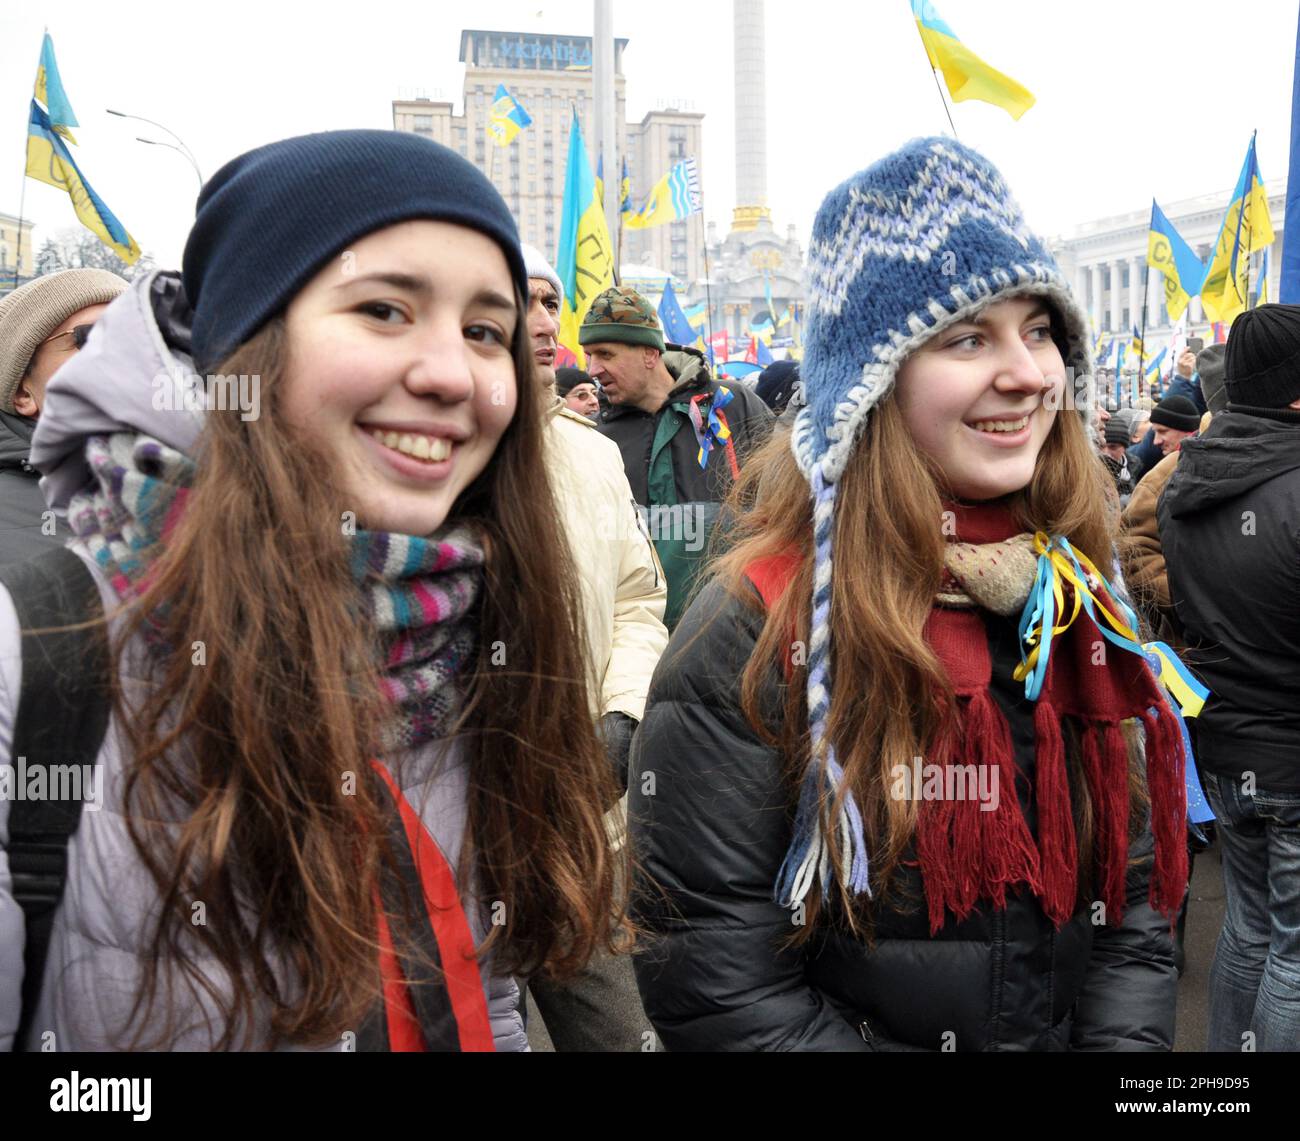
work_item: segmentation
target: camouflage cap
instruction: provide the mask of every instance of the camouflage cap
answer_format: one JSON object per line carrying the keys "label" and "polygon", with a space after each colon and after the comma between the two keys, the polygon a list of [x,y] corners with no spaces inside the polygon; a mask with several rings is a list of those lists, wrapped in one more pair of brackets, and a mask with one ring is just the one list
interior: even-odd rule
{"label": "camouflage cap", "polygon": [[657,313],[646,299],[630,288],[616,286],[606,290],[595,299],[579,330],[579,343],[584,346],[595,343],[614,342],[642,345],[664,351],[665,344]]}

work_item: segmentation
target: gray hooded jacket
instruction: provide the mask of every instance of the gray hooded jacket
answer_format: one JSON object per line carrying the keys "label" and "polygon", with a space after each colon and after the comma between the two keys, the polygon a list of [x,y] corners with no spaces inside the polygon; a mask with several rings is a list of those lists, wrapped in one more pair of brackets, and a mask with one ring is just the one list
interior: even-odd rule
{"label": "gray hooded jacket", "polygon": [[[138,987],[144,944],[160,901],[129,836],[121,800],[126,757],[114,722],[98,755],[79,829],[69,842],[67,886],[53,926],[41,996],[27,1041],[15,1044],[23,971],[24,919],[13,897],[7,855],[9,802],[0,797],[0,1049],[100,1050],[117,1048]],[[54,378],[33,447],[33,460],[46,475],[41,484],[51,505],[61,510],[90,477],[81,452],[87,436],[136,429],[191,454],[202,425],[202,413],[155,408],[154,395],[178,368],[188,371],[189,359],[168,346],[156,315],[175,302],[178,289],[174,275],[156,274],[134,283],[104,314],[87,346]],[[457,865],[465,822],[467,777],[462,757],[452,742],[435,742],[399,757],[383,759],[454,870]],[[12,746],[22,673],[19,623],[9,593],[0,587],[0,764],[13,763]],[[492,975],[490,960],[480,966],[497,1050],[527,1050],[518,986],[512,978]],[[209,1023],[211,1003],[194,995],[181,983],[175,990],[193,1004],[177,1021],[182,1029],[171,1045],[178,1050],[209,1050],[217,1037]],[[461,894],[475,940],[482,941],[488,926],[486,908]],[[111,615],[118,601],[82,544],[71,544],[95,574],[107,612]],[[229,986],[214,961],[209,976],[219,991]],[[140,683],[123,677],[128,701],[140,692]],[[253,1041],[267,1041],[266,1022],[258,1019]]]}

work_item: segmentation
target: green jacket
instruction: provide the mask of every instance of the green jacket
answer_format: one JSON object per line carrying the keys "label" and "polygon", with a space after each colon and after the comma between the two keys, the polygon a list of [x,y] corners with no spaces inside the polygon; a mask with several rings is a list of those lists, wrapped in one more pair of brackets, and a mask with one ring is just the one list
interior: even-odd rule
{"label": "green jacket", "polygon": [[[665,623],[671,632],[685,608],[696,579],[705,562],[720,510],[734,482],[734,474],[753,450],[767,440],[775,421],[770,411],[753,390],[738,381],[721,384],[711,377],[706,359],[695,349],[669,345],[661,359],[676,382],[660,410],[653,415],[631,405],[604,405],[600,413],[599,430],[618,445],[632,492],[645,520],[668,581],[668,600]],[[693,404],[705,424],[722,388],[732,395],[717,417],[730,429],[730,447],[714,444],[700,467],[700,440],[690,412]]]}

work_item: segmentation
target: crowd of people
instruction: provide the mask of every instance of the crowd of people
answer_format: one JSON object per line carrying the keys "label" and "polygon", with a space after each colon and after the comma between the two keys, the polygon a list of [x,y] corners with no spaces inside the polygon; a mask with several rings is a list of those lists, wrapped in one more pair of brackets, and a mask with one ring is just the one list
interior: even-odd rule
{"label": "crowd of people", "polygon": [[[1209,1049],[1300,1049],[1300,671],[1300,448],[1300,307],[1268,305],[1241,315],[1226,343],[1177,362],[1181,382],[1143,418],[1059,398],[1093,370],[1089,319],[988,159],[950,138],[917,139],[829,191],[813,225],[803,360],[777,362],[752,385],[718,375],[696,348],[667,343],[651,301],[618,284],[591,299],[578,334],[586,368],[556,368],[564,284],[483,175],[450,149],[399,131],[339,131],[279,141],[233,159],[203,187],[181,267],[124,280],[94,269],[40,276],[0,302],[0,1049],[527,1050],[531,1007],[557,1050],[1170,1050],[1189,868],[1188,771],[1194,760],[1215,814],[1228,902],[1211,978]],[[1211,694],[1188,736],[1141,643],[1156,635],[1177,649]]]}

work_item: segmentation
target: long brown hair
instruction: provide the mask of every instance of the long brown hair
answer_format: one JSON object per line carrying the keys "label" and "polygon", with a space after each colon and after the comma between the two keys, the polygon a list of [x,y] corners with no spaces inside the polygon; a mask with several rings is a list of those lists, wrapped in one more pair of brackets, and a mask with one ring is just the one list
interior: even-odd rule
{"label": "long brown hair", "polygon": [[[836,506],[831,622],[834,633],[834,690],[826,730],[845,772],[844,783],[863,810],[877,903],[890,901],[896,873],[916,827],[916,801],[889,796],[889,773],[920,755],[955,714],[955,700],[947,673],[922,633],[940,585],[944,554],[942,475],[914,443],[892,392],[873,410],[841,478]],[[733,491],[731,505],[738,518],[734,545],[713,564],[716,575],[736,599],[760,607],[745,571],[755,560],[792,552],[799,557],[788,588],[772,608],[741,679],[742,708],[755,730],[783,752],[790,803],[795,800],[810,752],[806,703],[806,666],[792,648],[808,646],[813,575],[812,499],[792,452],[789,430],[780,430],[751,460]],[[1039,454],[1031,482],[1008,500],[1025,530],[1064,534],[1102,569],[1111,566],[1113,517],[1106,498],[1106,470],[1090,447],[1082,418],[1071,411],[1058,414]],[[1081,894],[1091,865],[1092,829],[1086,786],[1079,778],[1078,745],[1067,726],[1066,739],[1079,845]],[[851,926],[871,930],[871,908],[837,883],[840,912]],[[787,680],[782,721],[775,725],[763,697],[784,673]],[[808,899],[808,923],[795,927],[795,942],[809,937],[822,901],[816,886]],[[834,854],[838,843],[837,828],[823,827]],[[1140,798],[1140,781],[1132,778],[1133,795]],[[823,810],[833,820],[834,804]]]}
{"label": "long brown hair", "polygon": [[[264,414],[246,422],[235,412],[208,411],[190,499],[176,528],[156,553],[149,585],[114,643],[118,675],[126,672],[128,647],[147,625],[171,650],[153,660],[143,698],[133,704],[120,684],[115,703],[130,754],[126,793],[129,833],[162,898],[131,1020],[138,1023],[133,1044],[166,1045],[192,1019],[205,1022],[218,1048],[291,1042],[320,1045],[358,1026],[380,996],[376,966],[375,877],[392,855],[367,774],[382,718],[374,632],[364,618],[341,524],[342,497],[326,455],[289,428],[279,410],[287,348],[283,322],[277,318],[233,354],[218,372],[261,375]],[[487,466],[453,508],[453,518],[477,525],[486,549],[486,578],[476,616],[478,659],[464,667],[467,697],[455,731],[468,764],[468,817],[459,871],[462,896],[505,905],[479,953],[492,949],[497,973],[570,975],[618,938],[612,856],[602,814],[618,797],[612,774],[587,713],[590,673],[569,548],[558,525],[543,456],[543,417],[520,297],[512,352],[520,396],[518,410]],[[269,1040],[255,1040],[255,1021],[269,1009]]]}

